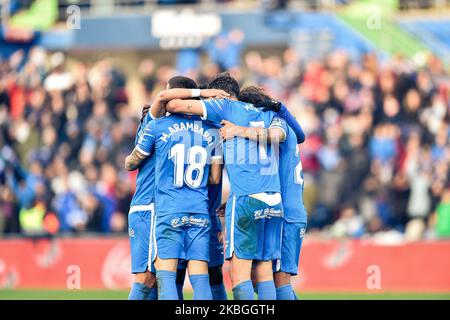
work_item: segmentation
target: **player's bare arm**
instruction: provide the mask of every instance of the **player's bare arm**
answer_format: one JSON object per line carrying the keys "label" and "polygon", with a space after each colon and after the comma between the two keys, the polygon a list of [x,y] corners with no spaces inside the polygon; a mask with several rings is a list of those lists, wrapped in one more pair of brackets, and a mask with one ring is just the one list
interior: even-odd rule
{"label": "player's bare arm", "polygon": [[223,139],[226,140],[231,139],[236,136],[256,141],[260,141],[262,140],[271,143],[271,141],[283,142],[286,138],[286,134],[284,130],[280,128],[264,128],[244,127],[236,125],[233,123],[226,120],[221,121],[222,127],[220,130],[220,133]]}
{"label": "player's bare arm", "polygon": [[129,171],[133,171],[137,169],[142,162],[148,155],[143,154],[143,153],[136,148],[134,148],[131,154],[126,157],[125,162],[125,169]]}
{"label": "player's bare arm", "polygon": [[216,89],[191,89],[176,88],[172,89],[164,90],[158,93],[153,104],[150,112],[153,118],[159,118],[164,116],[168,110],[166,110],[166,102],[176,99],[187,99],[195,97],[212,98],[225,98],[229,97],[229,94],[222,90]]}
{"label": "player's bare arm", "polygon": [[203,115],[203,106],[200,100],[186,100],[176,99],[169,101],[166,105],[166,110],[171,113],[177,113],[192,114],[197,115],[202,117]]}

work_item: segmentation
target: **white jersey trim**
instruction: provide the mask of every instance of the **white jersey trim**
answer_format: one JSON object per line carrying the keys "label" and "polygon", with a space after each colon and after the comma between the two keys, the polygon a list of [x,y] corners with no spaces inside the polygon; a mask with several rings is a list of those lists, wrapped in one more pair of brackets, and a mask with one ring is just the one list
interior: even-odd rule
{"label": "white jersey trim", "polygon": [[132,206],[130,207],[129,214],[131,214],[135,212],[142,211],[154,211],[154,203],[152,203],[148,205],[138,205]]}
{"label": "white jersey trim", "polygon": [[136,150],[143,154],[143,155],[148,156],[150,155],[150,153],[143,150],[137,145],[135,146]]}

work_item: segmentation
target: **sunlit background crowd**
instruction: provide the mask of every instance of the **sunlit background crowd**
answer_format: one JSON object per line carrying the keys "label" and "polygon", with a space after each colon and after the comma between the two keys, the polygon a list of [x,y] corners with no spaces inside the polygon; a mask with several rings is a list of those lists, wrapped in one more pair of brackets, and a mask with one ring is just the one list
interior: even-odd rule
{"label": "sunlit background crowd", "polygon": [[[277,55],[262,55],[255,51],[223,55],[219,45],[205,53],[207,59],[196,69],[182,69],[183,60],[175,66],[157,64],[149,55],[136,68],[142,82],[131,90],[139,90],[149,103],[172,75],[185,73],[204,85],[217,73],[226,69],[243,85],[261,85],[273,98],[285,102],[308,136],[301,149],[305,181],[304,201],[308,211],[308,232],[310,236],[327,237],[378,237],[384,241],[444,237],[450,237],[450,186],[449,181],[450,149],[449,143],[450,73],[439,59],[430,55],[419,65],[398,55],[384,60],[374,54],[366,54],[355,60],[342,50],[335,51],[319,59],[303,59],[293,50],[289,48]],[[133,105],[127,75],[108,58],[92,62],[70,61],[62,52],[48,53],[40,47],[34,47],[26,57],[21,50],[0,62],[0,234],[83,233],[87,232],[126,233],[129,204],[134,191],[135,173],[129,173],[123,169],[124,158],[133,148],[141,105]],[[240,35],[237,31],[230,39],[238,44]]]}

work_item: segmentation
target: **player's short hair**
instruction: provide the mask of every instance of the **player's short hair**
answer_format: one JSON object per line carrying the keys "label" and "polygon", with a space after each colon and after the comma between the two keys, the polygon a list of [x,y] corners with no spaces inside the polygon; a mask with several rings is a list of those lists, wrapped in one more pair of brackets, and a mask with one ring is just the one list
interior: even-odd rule
{"label": "player's short hair", "polygon": [[238,98],[240,89],[238,82],[227,72],[226,72],[218,74],[208,85],[208,89],[219,89],[224,91],[237,98]]}
{"label": "player's short hair", "polygon": [[[182,76],[174,76],[168,80],[168,85],[170,89],[178,88],[189,89],[197,89],[197,83],[192,79],[188,77]],[[147,104],[145,105],[144,105],[142,109],[141,122],[142,123],[145,117],[148,113],[151,107],[151,105]]]}
{"label": "player's short hair", "polygon": [[238,100],[243,102],[250,103],[256,106],[261,104],[262,103],[273,100],[272,99],[272,98],[264,92],[263,88],[255,86],[247,86],[240,91],[238,98]]}
{"label": "player's short hair", "polygon": [[182,76],[174,76],[168,80],[168,85],[170,89],[176,88],[191,89],[197,89],[197,83],[192,79],[188,77]]}
{"label": "player's short hair", "polygon": [[148,113],[151,107],[151,105],[149,104],[145,104],[142,108],[142,113],[140,122],[142,123],[144,119]]}

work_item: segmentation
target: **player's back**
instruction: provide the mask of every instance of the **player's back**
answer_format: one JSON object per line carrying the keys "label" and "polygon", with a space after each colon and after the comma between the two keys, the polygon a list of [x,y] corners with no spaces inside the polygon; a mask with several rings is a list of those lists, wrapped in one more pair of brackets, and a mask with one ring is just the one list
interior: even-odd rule
{"label": "player's back", "polygon": [[[148,157],[141,163],[139,167],[138,172],[136,179],[136,189],[131,202],[130,206],[142,206],[149,205],[154,202],[155,176],[155,165],[156,161],[154,153]],[[139,126],[136,134],[135,141],[135,145],[143,133],[144,135],[144,130],[147,124],[147,123],[151,121],[150,117],[146,116],[143,121]]]}
{"label": "player's back", "polygon": [[[258,142],[240,137],[236,137],[224,142],[224,156],[225,164],[232,188],[232,192],[238,196],[253,194],[264,192],[280,192],[279,180],[276,155],[275,151],[278,146],[271,145],[264,142]],[[228,110],[226,117],[227,120],[237,125],[245,127],[268,128],[275,114],[274,112],[263,112],[255,107],[251,104],[238,101],[230,101],[231,106]]]}
{"label": "player's back", "polygon": [[190,115],[173,114],[169,116],[156,120],[155,129],[156,141],[155,145],[156,155],[156,210],[159,216],[174,213],[201,213],[208,214],[208,190],[207,186],[211,155],[215,145],[218,141],[218,131],[211,125],[196,116]]}
{"label": "player's back", "polygon": [[280,177],[281,192],[284,211],[284,217],[287,222],[294,223],[306,223],[307,215],[303,202],[303,178],[302,165],[296,137],[294,131],[288,125],[288,130],[286,140],[280,144],[280,169],[279,173]]}
{"label": "player's back", "polygon": [[[229,259],[235,256],[241,259],[267,261],[279,259],[281,246],[282,206],[281,202],[277,152],[279,146],[275,144],[268,145],[266,141],[256,141],[239,137],[235,137],[224,142],[224,160],[231,186],[231,193],[227,203],[225,216],[226,230],[226,240],[225,257]],[[275,115],[273,112],[262,112],[251,104],[229,99],[209,100],[203,102],[203,118],[218,123],[222,120],[227,120],[239,126],[250,127],[269,128]],[[250,284],[248,297],[253,296],[253,288]]]}

